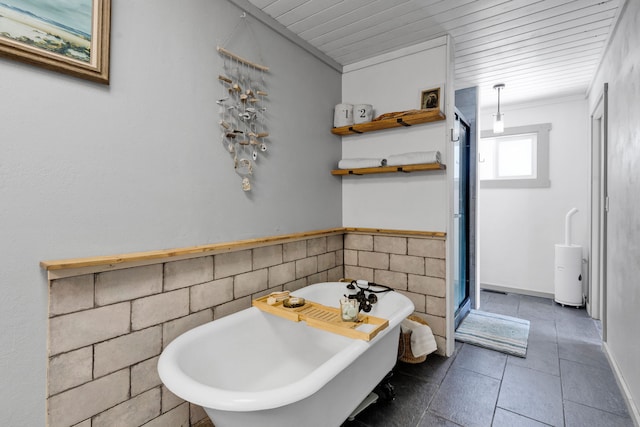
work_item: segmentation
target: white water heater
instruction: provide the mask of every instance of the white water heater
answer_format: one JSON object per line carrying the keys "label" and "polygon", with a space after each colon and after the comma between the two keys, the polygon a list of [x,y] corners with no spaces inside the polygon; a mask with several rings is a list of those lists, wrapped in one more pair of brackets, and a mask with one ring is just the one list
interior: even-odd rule
{"label": "white water heater", "polygon": [[565,221],[565,244],[555,244],[555,267],[554,271],[555,301],[560,304],[581,307],[584,302],[583,296],[582,275],[582,247],[578,245],[572,245],[570,241],[571,230],[570,223],[570,217],[579,210],[573,208],[567,213]]}

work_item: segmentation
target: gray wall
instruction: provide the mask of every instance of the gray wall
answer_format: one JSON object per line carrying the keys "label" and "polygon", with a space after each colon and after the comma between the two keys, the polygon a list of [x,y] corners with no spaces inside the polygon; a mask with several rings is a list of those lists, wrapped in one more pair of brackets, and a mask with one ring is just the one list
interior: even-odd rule
{"label": "gray wall", "polygon": [[[222,92],[217,77],[223,65],[215,47],[226,39],[240,18],[240,10],[223,0],[112,0],[111,86],[107,87],[0,58],[0,81],[2,129],[0,140],[0,250],[2,255],[0,313],[0,379],[0,426],[45,425],[46,338],[48,293],[46,276],[37,263],[42,260],[112,254],[196,245],[342,226],[341,180],[329,174],[341,156],[340,142],[330,134],[333,106],[341,101],[341,75],[272,31],[250,19],[256,37],[240,33],[226,45],[230,50],[272,67],[268,76],[270,149],[259,161],[251,193],[244,194],[230,157],[221,144],[216,100]],[[246,42],[257,39],[257,48]]]}
{"label": "gray wall", "polygon": [[627,3],[591,91],[589,101],[591,108],[595,105],[605,82],[609,82],[609,154],[608,167],[610,207],[608,218],[607,306],[606,310],[607,348],[635,403],[636,422],[640,422],[638,407],[640,399],[640,335],[637,331],[640,320],[640,218],[640,123],[640,50],[640,2],[632,0]]}

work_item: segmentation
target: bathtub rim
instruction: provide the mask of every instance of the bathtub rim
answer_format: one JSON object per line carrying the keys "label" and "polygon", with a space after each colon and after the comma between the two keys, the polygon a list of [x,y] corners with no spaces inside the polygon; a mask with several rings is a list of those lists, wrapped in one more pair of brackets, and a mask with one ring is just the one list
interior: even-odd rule
{"label": "bathtub rim", "polygon": [[[158,373],[163,384],[173,393],[180,398],[197,405],[218,410],[238,412],[256,411],[277,408],[291,404],[311,396],[323,387],[351,364],[356,362],[357,358],[377,343],[387,334],[399,327],[401,321],[414,311],[414,304],[406,296],[397,293],[404,305],[398,308],[389,319],[389,326],[380,332],[375,338],[368,342],[360,339],[351,339],[351,342],[307,375],[287,385],[267,390],[255,391],[235,391],[213,387],[199,382],[178,368],[181,345],[187,345],[204,337],[213,329],[232,327],[234,323],[246,320],[246,317],[273,316],[254,307],[248,308],[189,330],[176,338],[162,351],[158,363]],[[308,288],[318,285],[339,284],[344,287],[344,283],[336,282],[324,282],[308,286]],[[346,338],[330,332],[313,328],[318,332],[342,338]],[[306,287],[297,292],[303,294]],[[312,326],[304,325],[307,329]]]}
{"label": "bathtub rim", "polygon": [[[350,363],[366,351],[368,347],[366,342],[359,340],[354,340],[329,359],[305,376],[284,386],[258,391],[236,391],[209,386],[198,381],[177,368],[181,349],[178,344],[185,344],[201,339],[209,333],[210,329],[224,327],[228,322],[213,324],[228,318],[232,321],[237,321],[248,316],[258,316],[267,315],[255,307],[251,307],[226,317],[195,328],[183,334],[170,343],[161,354],[158,363],[158,372],[163,383],[173,393],[179,397],[194,404],[213,409],[240,412],[270,409],[284,406],[312,395],[343,370]],[[172,346],[175,341],[181,338],[180,342]],[[237,319],[230,317],[237,315]]]}

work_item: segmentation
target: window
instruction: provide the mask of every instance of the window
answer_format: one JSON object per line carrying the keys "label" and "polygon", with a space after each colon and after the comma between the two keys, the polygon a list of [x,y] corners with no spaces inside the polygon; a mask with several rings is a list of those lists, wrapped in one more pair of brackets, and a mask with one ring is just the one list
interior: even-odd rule
{"label": "window", "polygon": [[483,131],[479,144],[478,170],[482,188],[524,188],[549,187],[549,132],[551,128],[550,123],[530,126],[507,128],[504,133],[495,134],[491,131]]}
{"label": "window", "polygon": [[481,138],[480,145],[479,175],[481,180],[524,179],[535,179],[537,175],[536,164],[536,158],[537,134],[535,133],[488,138]]}

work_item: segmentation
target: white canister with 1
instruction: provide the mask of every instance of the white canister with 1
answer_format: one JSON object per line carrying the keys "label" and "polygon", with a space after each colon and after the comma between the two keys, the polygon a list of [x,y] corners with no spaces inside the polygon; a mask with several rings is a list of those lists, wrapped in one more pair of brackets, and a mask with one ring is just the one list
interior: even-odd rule
{"label": "white canister with 1", "polygon": [[338,127],[347,126],[354,124],[353,113],[353,104],[339,104],[335,106],[334,115],[334,127]]}

